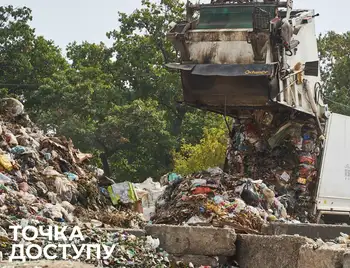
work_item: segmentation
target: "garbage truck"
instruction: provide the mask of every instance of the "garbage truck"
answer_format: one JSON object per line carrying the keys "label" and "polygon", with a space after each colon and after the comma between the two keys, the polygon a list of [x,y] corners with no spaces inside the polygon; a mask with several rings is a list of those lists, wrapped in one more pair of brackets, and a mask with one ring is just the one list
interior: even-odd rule
{"label": "garbage truck", "polygon": [[239,1],[211,0],[211,3],[186,3],[186,20],[171,24],[167,37],[171,41],[179,56],[179,61],[167,64],[168,68],[179,71],[181,77],[183,94],[183,103],[200,109],[217,113],[227,117],[238,118],[250,111],[264,111],[268,114],[277,115],[290,112],[291,116],[300,120],[314,119],[317,132],[317,141],[320,145],[319,160],[317,164],[317,179],[312,198],[312,207],[310,211],[318,222],[330,215],[332,220],[336,216],[344,216],[341,221],[349,221],[350,210],[350,117],[331,113],[324,101],[319,62],[315,24],[318,14],[313,10],[293,8],[293,1],[265,0],[258,1],[254,0]]}

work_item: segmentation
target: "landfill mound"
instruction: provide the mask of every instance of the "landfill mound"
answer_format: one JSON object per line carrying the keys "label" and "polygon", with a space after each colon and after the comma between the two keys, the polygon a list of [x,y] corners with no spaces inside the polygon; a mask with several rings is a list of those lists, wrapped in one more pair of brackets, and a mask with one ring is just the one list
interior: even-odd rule
{"label": "landfill mound", "polygon": [[288,112],[283,112],[276,114],[265,111],[246,111],[236,118],[230,137],[230,141],[227,153],[226,173],[217,168],[176,179],[168,178],[166,183],[169,184],[160,200],[158,200],[156,213],[152,219],[153,223],[162,224],[189,224],[222,226],[227,225],[235,228],[237,232],[252,233],[259,233],[263,223],[271,221],[296,222],[308,222],[313,220],[312,215],[313,195],[317,181],[317,161],[320,151],[320,143],[323,137],[318,137],[317,127],[313,119]]}
{"label": "landfill mound", "polygon": [[104,226],[137,227],[144,224],[142,218],[139,214],[132,211],[126,206],[118,208],[112,204],[108,193],[105,188],[101,187],[109,179],[103,176],[103,171],[88,164],[93,155],[83,153],[76,149],[70,139],[46,135],[36,126],[31,121],[24,111],[23,106],[17,99],[0,99],[0,114],[1,118],[0,129],[0,226],[14,225],[25,222],[34,225],[43,223],[47,224],[62,223],[81,225],[93,219],[100,220]]}
{"label": "landfill mound", "polygon": [[[110,246],[117,243],[117,247],[113,252],[112,257],[107,260],[97,260],[93,254],[92,259],[84,261],[105,267],[167,267],[171,266],[166,252],[158,249],[159,241],[150,237],[144,237],[138,238],[131,234],[120,231],[116,231],[116,227],[135,228],[144,227],[145,221],[142,214],[135,212],[131,204],[113,204],[108,188],[115,182],[103,175],[103,171],[88,164],[93,155],[83,153],[76,149],[70,139],[46,135],[33,123],[25,113],[23,106],[17,99],[0,99],[0,241],[0,261],[9,259],[13,251],[13,245],[24,241],[20,235],[15,242],[12,226],[19,225],[23,227],[30,225],[47,229],[51,225],[68,226],[68,230],[78,225],[82,231],[85,240],[75,240],[71,242],[79,248],[84,242]],[[41,236],[25,245],[34,244],[44,246],[52,243],[47,236]],[[62,257],[62,248],[59,247],[48,253]],[[76,252],[67,252],[67,256],[74,256]],[[84,260],[84,255],[79,258]]]}

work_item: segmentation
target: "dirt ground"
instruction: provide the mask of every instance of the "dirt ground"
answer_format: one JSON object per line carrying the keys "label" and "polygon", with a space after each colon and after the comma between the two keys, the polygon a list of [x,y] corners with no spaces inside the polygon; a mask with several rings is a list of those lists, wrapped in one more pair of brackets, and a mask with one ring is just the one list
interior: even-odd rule
{"label": "dirt ground", "polygon": [[0,262],[0,268],[51,268],[94,268],[94,266],[92,265],[77,262],[61,261],[37,261],[35,262],[23,262],[25,263],[19,262],[14,262],[10,263],[6,262]]}

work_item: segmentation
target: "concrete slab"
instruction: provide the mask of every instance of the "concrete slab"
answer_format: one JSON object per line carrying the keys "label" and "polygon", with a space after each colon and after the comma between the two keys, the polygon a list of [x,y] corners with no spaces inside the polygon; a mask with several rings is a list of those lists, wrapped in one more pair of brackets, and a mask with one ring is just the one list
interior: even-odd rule
{"label": "concrete slab", "polygon": [[319,248],[321,249],[314,250],[312,246],[308,245],[305,245],[301,247],[299,254],[298,268],[316,268],[314,267],[321,268],[343,268],[344,258],[345,249]]}
{"label": "concrete slab", "polygon": [[350,268],[350,252],[346,252],[343,256],[343,268]]}
{"label": "concrete slab", "polygon": [[249,235],[238,235],[236,244],[237,250],[237,254],[236,258],[241,268],[281,268],[279,267],[288,268],[298,268],[299,252],[300,248],[307,243],[308,239],[304,237],[294,236],[288,236],[284,235],[280,236],[271,236]]}
{"label": "concrete slab", "polygon": [[338,225],[313,224],[297,224],[275,223],[271,223],[271,224],[264,226],[262,229],[263,234],[270,235],[293,235],[297,234],[301,236],[305,236],[314,239],[320,238],[324,240],[333,239],[340,236],[340,232],[350,234],[350,226]]}
{"label": "concrete slab", "polygon": [[193,255],[216,256],[233,256],[235,253],[235,248],[236,234],[234,229],[224,228],[205,227],[193,226],[183,226],[161,225],[149,225],[145,227],[146,235],[150,235],[155,238],[159,238],[160,242],[160,247],[167,251],[169,254],[180,255]]}

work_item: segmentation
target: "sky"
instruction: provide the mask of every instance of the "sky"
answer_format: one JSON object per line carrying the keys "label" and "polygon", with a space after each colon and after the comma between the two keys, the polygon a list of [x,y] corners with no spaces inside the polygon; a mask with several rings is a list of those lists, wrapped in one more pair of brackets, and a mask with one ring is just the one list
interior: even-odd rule
{"label": "sky", "polygon": [[[106,37],[105,33],[118,27],[118,11],[123,12],[130,13],[141,6],[141,0],[74,0],[0,0],[0,5],[26,6],[32,9],[33,15],[32,25],[36,30],[36,34],[45,36],[45,38],[54,40],[55,44],[64,49],[71,41],[76,41],[80,42],[85,41],[99,43],[101,40],[107,44],[112,44]],[[296,8],[310,8],[321,14],[316,20],[316,27],[318,34],[331,30],[339,32],[344,32],[350,30],[350,22],[348,12],[350,8],[350,0],[294,0],[294,4]],[[209,0],[202,0],[204,2]]]}

